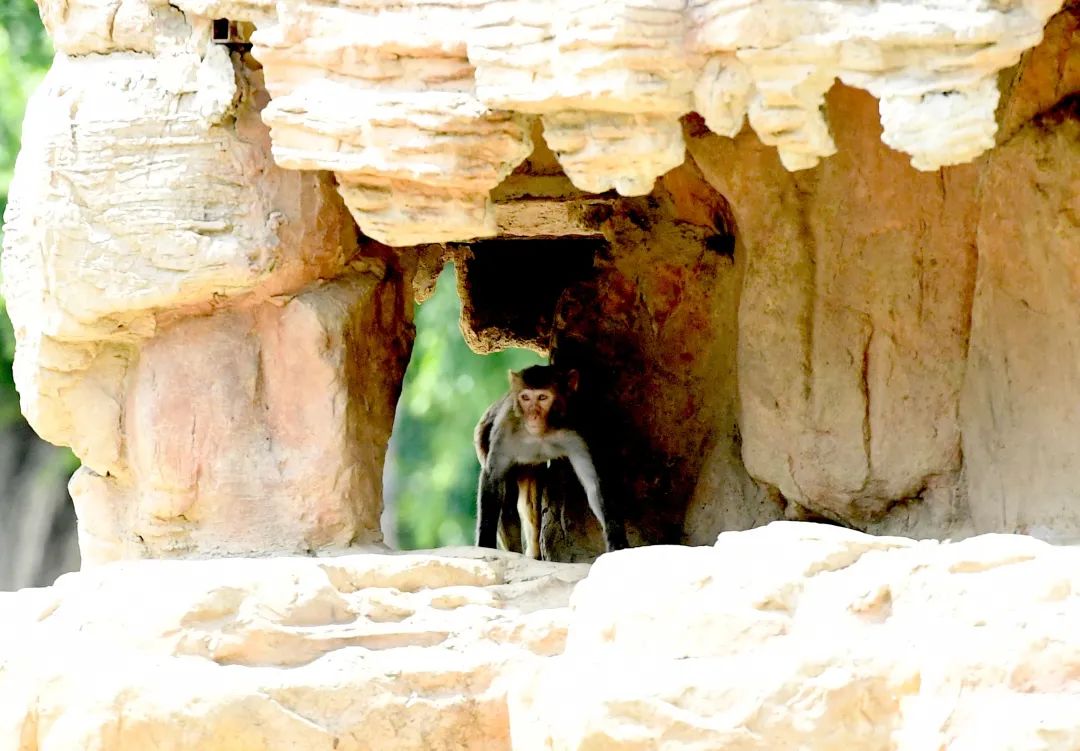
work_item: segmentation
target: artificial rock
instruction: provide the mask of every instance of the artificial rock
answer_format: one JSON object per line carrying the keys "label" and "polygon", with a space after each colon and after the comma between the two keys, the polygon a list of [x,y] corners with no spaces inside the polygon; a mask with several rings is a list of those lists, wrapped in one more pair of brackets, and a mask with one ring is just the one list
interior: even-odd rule
{"label": "artificial rock", "polygon": [[253,53],[266,67],[267,86],[275,100],[266,112],[278,162],[293,168],[335,170],[345,199],[364,233],[392,245],[472,239],[497,233],[488,193],[531,152],[530,120],[540,118],[546,139],[570,179],[583,191],[646,195],[658,177],[683,162],[685,146],[678,118],[695,110],[717,134],[735,136],[746,119],[763,142],[776,147],[787,169],[808,169],[837,150],[822,108],[835,78],[871,93],[881,102],[882,139],[923,171],[969,161],[994,145],[997,74],[1039,42],[1046,20],[1062,6],[1060,0],[981,2],[960,8],[947,4],[788,2],[769,0],[734,5],[718,0],[623,0],[600,3],[523,0],[418,0],[390,5],[376,0],[345,4],[296,2],[285,5],[182,0],[176,6],[195,16],[224,16],[258,23]]}
{"label": "artificial rock", "polygon": [[[780,519],[821,519],[880,533],[932,537],[1015,530],[1065,540],[1078,538],[1074,409],[1056,405],[1071,390],[1072,249],[1078,245],[1075,100],[1080,87],[1080,8],[1051,0],[951,4],[620,1],[596,4],[488,0],[328,3],[42,0],[42,15],[60,54],[30,106],[6,220],[3,285],[17,340],[15,377],[26,416],[44,438],[73,448],[84,466],[73,482],[86,564],[119,558],[339,550],[378,541],[382,459],[412,338],[410,289],[421,299],[444,257],[459,261],[465,339],[479,352],[526,345],[582,369],[590,403],[620,438],[608,452],[613,488],[636,543],[708,543],[719,533]],[[545,553],[560,560],[589,560],[598,552],[596,529],[583,505],[568,497],[547,527]],[[499,276],[530,261],[551,268],[540,292],[500,297]],[[251,44],[213,42],[213,20],[254,23]]]}
{"label": "artificial rock", "polygon": [[1066,750],[1080,743],[1080,697],[1074,667],[1080,659],[1078,553],[1021,536],[989,535],[951,544],[874,536],[822,525],[782,522],[752,531],[723,534],[713,547],[657,546],[605,555],[593,567],[525,561],[517,555],[467,552],[347,555],[342,557],[123,562],[65,576],[50,588],[0,594],[0,750],[39,751],[162,749],[472,750],[713,749],[752,751],[788,747],[819,751],[849,748],[914,751],[928,748]]}

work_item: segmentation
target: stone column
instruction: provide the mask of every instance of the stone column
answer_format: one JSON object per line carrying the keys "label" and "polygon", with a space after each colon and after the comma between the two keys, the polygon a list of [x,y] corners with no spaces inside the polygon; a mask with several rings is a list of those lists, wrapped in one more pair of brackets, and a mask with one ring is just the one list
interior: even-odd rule
{"label": "stone column", "polygon": [[84,464],[70,485],[79,516],[84,565],[120,558],[309,551],[378,540],[382,462],[412,335],[400,257],[381,245],[359,242],[353,221],[327,173],[281,170],[271,160],[269,135],[259,116],[268,99],[257,62],[210,40],[209,21],[189,18],[168,4],[126,5],[110,21],[107,7],[73,4],[65,14],[42,13],[59,48],[55,64],[28,107],[24,142],[8,209],[4,259],[5,294],[17,337],[15,376],[24,412],[43,438],[73,448]]}

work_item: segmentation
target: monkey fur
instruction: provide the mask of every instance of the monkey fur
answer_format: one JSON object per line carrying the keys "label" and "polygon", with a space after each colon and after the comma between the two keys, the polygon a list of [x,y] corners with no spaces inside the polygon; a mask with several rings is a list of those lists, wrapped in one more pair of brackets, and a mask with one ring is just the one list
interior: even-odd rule
{"label": "monkey fur", "polygon": [[[572,370],[563,372],[552,366],[536,366],[509,372],[510,390],[485,411],[474,431],[474,444],[481,467],[477,504],[477,545],[494,548],[500,536],[507,550],[522,550],[516,527],[519,523],[525,555],[540,559],[540,503],[543,491],[543,469],[549,461],[566,457],[586,494],[589,507],[602,526],[607,551],[628,547],[623,524],[612,513],[601,492],[600,479],[591,453],[576,424],[570,402],[578,384],[578,373]],[[510,496],[512,488],[517,491],[516,503]]]}

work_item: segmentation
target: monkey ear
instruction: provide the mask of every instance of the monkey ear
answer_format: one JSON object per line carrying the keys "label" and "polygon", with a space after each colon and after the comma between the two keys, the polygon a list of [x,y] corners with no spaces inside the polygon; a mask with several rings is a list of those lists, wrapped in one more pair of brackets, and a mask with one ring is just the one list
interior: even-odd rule
{"label": "monkey ear", "polygon": [[514,390],[521,390],[524,386],[522,377],[520,372],[517,372],[513,370],[508,370],[508,379],[510,388]]}
{"label": "monkey ear", "polygon": [[566,385],[569,391],[573,392],[577,390],[579,383],[579,372],[576,370],[569,370],[566,375]]}

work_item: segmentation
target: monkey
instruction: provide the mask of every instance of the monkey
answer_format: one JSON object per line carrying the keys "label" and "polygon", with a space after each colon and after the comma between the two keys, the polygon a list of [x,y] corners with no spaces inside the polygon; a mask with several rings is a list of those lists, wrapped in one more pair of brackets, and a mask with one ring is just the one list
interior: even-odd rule
{"label": "monkey", "polygon": [[[544,473],[542,465],[517,465],[511,469],[518,493],[516,506],[503,502],[498,514],[497,540],[500,547],[509,551],[522,553],[533,559],[540,560],[540,506],[543,493],[542,485]],[[483,471],[490,444],[493,423],[509,394],[489,406],[474,429],[474,444],[479,462]],[[513,389],[515,374],[510,370],[510,382]],[[478,523],[480,501],[478,497]]]}
{"label": "monkey", "polygon": [[[576,370],[560,371],[554,366],[535,365],[519,371],[508,371],[510,390],[486,410],[474,430],[474,444],[481,468],[477,500],[477,546],[495,548],[502,517],[511,518],[509,490],[513,480],[518,486],[517,508],[526,556],[539,559],[539,507],[544,466],[550,461],[566,457],[585,492],[589,506],[603,530],[607,552],[628,547],[623,525],[604,501],[593,457],[569,406],[570,398],[578,388],[579,376]],[[510,540],[504,539],[504,545],[511,550]],[[509,532],[510,524],[504,524],[504,532]]]}

